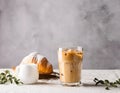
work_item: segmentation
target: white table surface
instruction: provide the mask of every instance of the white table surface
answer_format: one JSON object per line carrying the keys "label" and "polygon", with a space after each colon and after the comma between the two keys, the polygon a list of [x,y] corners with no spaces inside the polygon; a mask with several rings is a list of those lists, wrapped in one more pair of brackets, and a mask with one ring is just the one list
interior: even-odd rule
{"label": "white table surface", "polygon": [[111,88],[111,90],[104,90],[106,89],[102,86],[94,86],[94,84],[93,80],[95,77],[101,79],[108,79],[112,81],[116,80],[116,79],[120,78],[120,70],[83,70],[82,73],[82,83],[84,84],[78,87],[69,87],[60,85],[59,79],[57,80],[39,80],[37,84],[29,85],[17,85],[13,84],[5,85],[0,85],[0,93],[120,93],[120,87],[116,88]]}

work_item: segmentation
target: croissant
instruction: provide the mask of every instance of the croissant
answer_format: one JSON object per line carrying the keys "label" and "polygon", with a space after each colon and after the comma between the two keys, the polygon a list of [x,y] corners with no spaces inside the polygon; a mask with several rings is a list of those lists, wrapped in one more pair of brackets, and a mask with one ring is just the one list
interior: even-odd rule
{"label": "croissant", "polygon": [[39,75],[40,74],[51,74],[53,72],[53,68],[52,64],[48,61],[46,57],[43,56],[36,52],[32,52],[34,53],[30,53],[29,55],[24,58],[23,59],[20,64],[37,64],[38,68]]}

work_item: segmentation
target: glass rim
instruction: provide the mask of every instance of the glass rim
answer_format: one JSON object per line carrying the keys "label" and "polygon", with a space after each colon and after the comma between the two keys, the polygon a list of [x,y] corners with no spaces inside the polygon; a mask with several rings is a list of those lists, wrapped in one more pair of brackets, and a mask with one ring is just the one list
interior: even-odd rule
{"label": "glass rim", "polygon": [[65,49],[74,49],[79,51],[83,51],[83,47],[81,46],[70,46],[66,47],[59,47],[58,50],[61,51]]}

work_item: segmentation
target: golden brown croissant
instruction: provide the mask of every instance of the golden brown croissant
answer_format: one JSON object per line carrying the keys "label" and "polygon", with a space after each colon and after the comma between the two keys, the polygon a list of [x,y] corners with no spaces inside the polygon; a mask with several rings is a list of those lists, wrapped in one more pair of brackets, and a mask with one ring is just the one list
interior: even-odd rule
{"label": "golden brown croissant", "polygon": [[30,54],[24,58],[20,64],[29,64],[34,63],[32,64],[37,64],[38,68],[39,74],[51,74],[53,72],[53,68],[52,64],[48,61],[46,57],[43,56],[36,52],[34,52]]}

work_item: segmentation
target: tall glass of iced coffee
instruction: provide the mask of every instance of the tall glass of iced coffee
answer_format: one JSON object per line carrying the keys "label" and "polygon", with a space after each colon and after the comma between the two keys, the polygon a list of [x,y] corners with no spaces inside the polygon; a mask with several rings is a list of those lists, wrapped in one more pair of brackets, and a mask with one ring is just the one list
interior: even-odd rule
{"label": "tall glass of iced coffee", "polygon": [[63,86],[64,85],[78,85],[80,84],[81,76],[82,63],[83,57],[83,51],[82,47],[73,47],[69,48],[59,48],[58,51],[58,56],[59,68],[60,76],[60,80]]}

